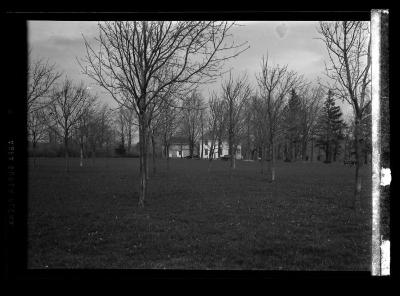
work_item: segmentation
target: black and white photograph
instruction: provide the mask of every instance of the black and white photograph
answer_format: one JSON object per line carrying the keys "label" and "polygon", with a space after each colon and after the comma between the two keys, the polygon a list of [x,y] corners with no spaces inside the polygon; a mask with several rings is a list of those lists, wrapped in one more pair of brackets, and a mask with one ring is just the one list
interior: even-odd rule
{"label": "black and white photograph", "polygon": [[26,21],[26,200],[26,270],[84,270],[89,269],[207,271],[363,272],[374,275],[390,275],[390,246],[383,249],[384,242],[390,245],[389,215],[390,163],[389,87],[387,62],[388,48],[388,10],[368,11],[365,19],[349,18],[306,20],[276,20],[209,19],[206,14],[193,20],[165,20],[153,15],[147,19],[114,15],[113,19],[57,20],[40,14]]}

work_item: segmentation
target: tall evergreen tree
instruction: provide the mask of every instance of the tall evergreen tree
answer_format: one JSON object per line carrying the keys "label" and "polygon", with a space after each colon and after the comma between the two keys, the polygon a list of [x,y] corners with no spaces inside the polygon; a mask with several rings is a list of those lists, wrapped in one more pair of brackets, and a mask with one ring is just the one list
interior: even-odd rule
{"label": "tall evergreen tree", "polygon": [[342,113],[339,106],[335,106],[335,99],[332,91],[328,90],[328,95],[323,108],[322,113],[319,119],[319,126],[317,134],[317,144],[325,153],[326,157],[324,162],[332,162],[332,155],[335,159],[339,151],[339,142],[343,137],[343,131],[345,124],[342,118]]}
{"label": "tall evergreen tree", "polygon": [[293,88],[288,102],[285,108],[285,118],[286,140],[286,159],[289,161],[296,159],[300,150],[299,148],[301,131],[301,126],[300,126],[302,118],[302,111],[300,97]]}

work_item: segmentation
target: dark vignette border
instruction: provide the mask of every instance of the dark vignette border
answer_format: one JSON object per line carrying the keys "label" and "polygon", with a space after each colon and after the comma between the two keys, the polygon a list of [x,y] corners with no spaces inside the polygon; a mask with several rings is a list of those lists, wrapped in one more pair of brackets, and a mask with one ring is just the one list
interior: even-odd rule
{"label": "dark vignette border", "polygon": [[[274,11],[238,10],[226,11],[188,10],[162,11],[138,10],[132,13],[116,11],[108,12],[103,10],[95,13],[83,12],[70,12],[53,10],[44,13],[42,8],[25,10],[10,9],[5,18],[6,24],[6,42],[13,45],[7,47],[7,76],[6,89],[7,119],[6,123],[7,137],[7,152],[13,146],[12,160],[7,153],[8,173],[9,177],[11,170],[15,172],[14,180],[9,180],[9,184],[15,184],[13,191],[8,190],[7,199],[3,199],[5,204],[3,225],[6,243],[3,254],[6,262],[3,271],[7,278],[16,279],[36,279],[61,278],[80,279],[84,278],[109,279],[173,279],[177,278],[202,279],[250,279],[283,278],[296,279],[302,278],[371,279],[369,272],[301,272],[269,271],[244,271],[158,270],[42,270],[27,270],[27,263],[27,160],[26,104],[25,102],[26,90],[27,48],[27,20],[89,20],[117,20],[121,19],[132,20],[148,19],[167,20],[185,19],[196,20],[202,19],[215,20],[281,20],[294,21],[338,20],[342,19],[355,20],[370,20],[370,9],[363,9],[351,12],[345,11],[288,11],[278,10]],[[393,128],[392,117],[390,117],[390,128]],[[393,102],[389,102],[391,111]],[[386,75],[390,76],[388,70]]]}

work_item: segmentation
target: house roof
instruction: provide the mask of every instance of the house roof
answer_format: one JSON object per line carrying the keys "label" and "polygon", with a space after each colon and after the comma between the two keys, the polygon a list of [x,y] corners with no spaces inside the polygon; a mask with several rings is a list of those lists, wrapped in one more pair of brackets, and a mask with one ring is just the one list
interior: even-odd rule
{"label": "house roof", "polygon": [[[205,140],[211,140],[213,139],[212,134],[209,130],[208,132],[204,133],[203,138]],[[223,141],[227,141],[227,138],[223,136],[221,140]]]}
{"label": "house roof", "polygon": [[188,139],[182,136],[175,136],[170,139],[170,143],[173,144],[189,144],[189,143]]}

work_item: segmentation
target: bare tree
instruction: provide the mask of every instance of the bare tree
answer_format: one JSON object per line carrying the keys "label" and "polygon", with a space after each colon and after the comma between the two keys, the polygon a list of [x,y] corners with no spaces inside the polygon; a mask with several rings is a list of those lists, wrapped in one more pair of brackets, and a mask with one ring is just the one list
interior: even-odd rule
{"label": "bare tree", "polygon": [[102,149],[104,144],[105,145],[107,141],[108,136],[107,134],[108,132],[111,128],[112,111],[108,105],[104,104],[99,107],[98,115],[99,119],[98,125],[99,127],[99,145]]}
{"label": "bare tree", "polygon": [[43,110],[44,109],[38,109],[28,113],[28,133],[32,144],[33,162],[33,167],[36,167],[36,148],[37,144],[40,140],[44,139],[48,131],[47,129],[46,116]]}
{"label": "bare tree", "polygon": [[[169,102],[165,102],[165,107],[161,111],[159,123],[160,121],[159,133],[162,139],[164,154],[167,161],[167,168],[169,171],[169,149],[171,142],[172,138],[176,132],[179,126],[179,112],[180,110],[172,106],[173,104]],[[172,102],[173,98],[168,98]]]}
{"label": "bare tree", "polygon": [[161,101],[172,92],[182,91],[183,87],[187,88],[194,87],[198,84],[213,81],[216,76],[220,75],[224,61],[237,55],[245,49],[242,44],[227,43],[229,32],[234,24],[226,22],[185,22],[143,21],[125,22],[124,21],[99,23],[100,36],[96,40],[99,46],[96,50],[85,38],[86,56],[81,64],[83,72],[93,79],[101,86],[106,89],[115,100],[128,108],[135,110],[139,121],[140,155],[140,175],[139,206],[143,207],[146,194],[147,148],[148,128],[152,118],[149,111],[150,105]]}
{"label": "bare tree", "polygon": [[[301,118],[300,122],[301,132],[302,156],[303,161],[305,161],[307,156],[307,147],[308,143],[312,138],[315,133],[317,122],[322,108],[323,88],[319,86],[310,87],[312,86],[307,86],[299,95],[300,99],[301,109]],[[312,141],[311,146],[312,151],[314,143]],[[312,156],[310,156],[310,160],[312,160]]]}
{"label": "bare tree", "polygon": [[58,79],[61,77],[61,73],[57,72],[55,64],[48,64],[50,62],[39,59],[28,62],[28,81],[27,102],[27,106],[28,114],[36,111],[45,107],[50,101],[53,88]]}
{"label": "bare tree", "polygon": [[138,124],[137,121],[134,110],[127,108],[123,108],[122,106],[121,112],[126,124],[127,140],[127,152],[130,153],[132,148],[132,142],[135,131],[136,132]]}
{"label": "bare tree", "polygon": [[115,124],[117,128],[117,134],[119,135],[120,141],[119,147],[125,151],[126,141],[127,128],[126,127],[126,122],[124,114],[124,108],[125,107],[121,106],[120,107],[116,109],[115,116]]}
{"label": "bare tree", "polygon": [[59,136],[63,138],[65,151],[66,170],[69,171],[69,154],[68,150],[69,138],[70,138],[72,129],[77,125],[87,107],[91,104],[91,97],[88,93],[86,88],[82,83],[78,86],[74,86],[70,80],[66,79],[63,83],[60,89],[54,90],[52,101],[50,105],[48,105],[49,110],[48,114],[50,119],[52,128]]}
{"label": "bare tree", "polygon": [[193,157],[195,145],[201,134],[201,127],[202,113],[204,108],[203,105],[203,100],[199,93],[193,91],[183,102],[182,107],[181,126],[181,130],[188,140],[189,146],[189,152],[191,157]]}
{"label": "bare tree", "polygon": [[269,123],[268,118],[266,115],[268,111],[267,106],[264,101],[259,95],[253,96],[250,104],[251,108],[250,109],[252,113],[251,123],[251,127],[253,131],[254,136],[257,149],[257,161],[261,151],[261,161],[260,159],[261,174],[264,174],[264,168],[267,156],[266,151],[267,146],[269,143],[268,139],[269,139],[268,133],[269,133],[268,125]]}
{"label": "bare tree", "polygon": [[[211,141],[211,145],[209,145],[209,161],[208,170],[212,169],[211,168],[211,164],[215,154],[215,149],[219,149],[219,142],[222,137],[222,134],[224,131],[225,112],[224,107],[225,105],[223,101],[217,97],[216,93],[212,93],[210,99],[208,103],[209,107],[207,126],[208,133],[209,137],[207,138]],[[202,146],[204,146],[203,139],[202,141]]]}
{"label": "bare tree", "polygon": [[268,55],[267,58],[263,58],[261,66],[261,72],[257,77],[260,98],[262,99],[266,112],[265,117],[266,117],[268,133],[268,142],[271,148],[271,163],[270,167],[271,175],[271,180],[275,181],[275,142],[276,138],[281,131],[281,125],[283,112],[289,92],[303,82],[303,78],[295,72],[287,70],[287,66],[282,66],[276,65],[272,67],[269,63]]}
{"label": "bare tree", "polygon": [[369,88],[371,80],[370,69],[371,67],[369,26],[368,22],[354,21],[340,21],[336,22],[320,22],[318,30],[325,45],[329,56],[329,61],[326,67],[326,73],[333,83],[329,86],[335,93],[338,96],[349,103],[353,107],[354,121],[354,134],[356,159],[355,176],[355,184],[353,206],[356,210],[356,205],[360,198],[361,188],[361,181],[360,168],[362,164],[361,157],[361,127],[364,116],[371,102]]}
{"label": "bare tree", "polygon": [[228,80],[224,81],[222,85],[223,99],[225,103],[227,115],[228,141],[229,145],[229,153],[231,161],[231,170],[235,169],[236,163],[236,154],[239,137],[240,133],[242,132],[244,116],[245,107],[251,95],[252,91],[247,79],[247,75],[245,74],[234,79],[230,73]]}
{"label": "bare tree", "polygon": [[87,147],[87,143],[89,136],[89,123],[92,111],[91,106],[87,105],[82,110],[81,115],[77,121],[75,128],[78,139],[78,141],[80,149],[80,164],[81,168],[83,165],[83,163],[84,153],[87,159]]}

